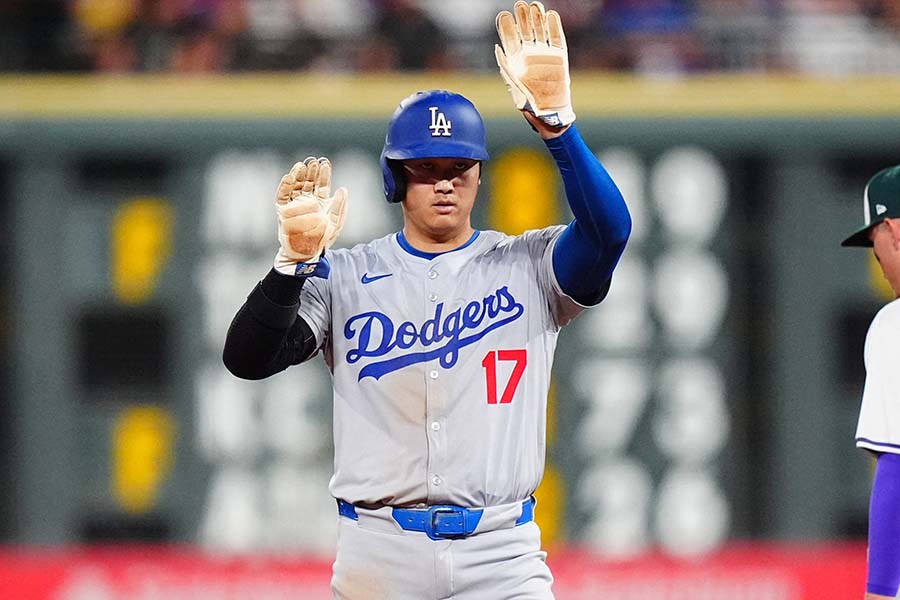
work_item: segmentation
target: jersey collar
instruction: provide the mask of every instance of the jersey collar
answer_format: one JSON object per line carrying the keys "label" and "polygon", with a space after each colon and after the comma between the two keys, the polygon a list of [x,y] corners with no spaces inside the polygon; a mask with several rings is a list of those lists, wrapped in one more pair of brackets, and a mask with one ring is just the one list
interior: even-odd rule
{"label": "jersey collar", "polygon": [[468,247],[477,239],[481,232],[479,230],[475,230],[470,238],[462,245],[456,248],[442,252],[438,252],[434,253],[421,251],[411,246],[403,234],[402,229],[396,233],[396,241],[402,249],[409,254],[423,259],[430,260],[442,255],[462,250]]}

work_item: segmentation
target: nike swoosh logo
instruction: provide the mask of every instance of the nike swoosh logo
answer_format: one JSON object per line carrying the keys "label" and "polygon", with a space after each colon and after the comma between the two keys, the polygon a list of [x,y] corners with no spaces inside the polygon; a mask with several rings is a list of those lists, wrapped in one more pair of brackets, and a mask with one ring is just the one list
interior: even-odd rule
{"label": "nike swoosh logo", "polygon": [[372,276],[372,277],[368,276],[368,273],[366,273],[362,276],[361,281],[364,285],[384,278],[392,276],[392,273],[385,274]]}

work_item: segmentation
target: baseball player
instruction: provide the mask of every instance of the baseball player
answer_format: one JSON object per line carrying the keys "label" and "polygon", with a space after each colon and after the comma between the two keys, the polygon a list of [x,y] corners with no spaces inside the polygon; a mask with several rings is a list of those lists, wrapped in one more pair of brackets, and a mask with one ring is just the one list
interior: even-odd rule
{"label": "baseball player", "polygon": [[[895,599],[900,585],[900,374],[896,363],[900,353],[900,300],[895,299],[880,310],[872,321],[866,336],[864,351],[866,378],[856,436],[856,445],[871,452],[876,457],[876,469],[870,498],[868,568],[866,600]],[[900,298],[900,165],[880,171],[869,180],[864,193],[864,227],[842,242],[843,246],[872,247],[876,258],[895,295]]]}
{"label": "baseball player", "polygon": [[501,44],[496,49],[497,64],[518,108],[541,137],[558,165],[575,220],[516,236],[472,228],[471,213],[488,153],[483,120],[473,104],[461,95],[440,89],[415,93],[403,100],[389,121],[381,161],[386,198],[403,212],[403,229],[352,249],[330,249],[346,216],[347,190],[331,191],[331,164],[326,158],[309,158],[295,165],[281,181],[276,196],[280,245],[273,268],[248,296],[228,331],[223,361],[237,377],[264,378],[322,352],[333,376],[334,473],[328,489],[338,502],[339,534],[331,584],[335,599],[552,599],[551,581],[534,516],[533,493],[542,479],[545,454],[546,402],[558,330],[607,295],[613,271],[628,239],[632,222],[619,190],[579,135],[570,99],[567,51],[559,15],[536,2],[519,2],[496,18]]}

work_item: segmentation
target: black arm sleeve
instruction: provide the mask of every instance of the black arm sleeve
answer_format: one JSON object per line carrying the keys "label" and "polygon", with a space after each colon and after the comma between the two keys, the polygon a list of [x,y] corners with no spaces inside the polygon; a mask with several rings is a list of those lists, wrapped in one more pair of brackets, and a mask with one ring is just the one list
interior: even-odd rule
{"label": "black arm sleeve", "polygon": [[309,325],[301,318],[297,318],[300,292],[305,279],[282,275],[273,269],[253,290],[235,316],[227,333],[223,353],[223,361],[227,369],[238,378],[256,380],[265,378],[311,357],[317,349],[315,337]]}

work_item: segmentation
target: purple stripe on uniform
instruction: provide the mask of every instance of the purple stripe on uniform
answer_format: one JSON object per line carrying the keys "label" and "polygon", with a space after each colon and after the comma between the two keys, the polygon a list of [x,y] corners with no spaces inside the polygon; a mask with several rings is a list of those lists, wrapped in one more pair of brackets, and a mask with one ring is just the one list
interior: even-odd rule
{"label": "purple stripe on uniform", "polygon": [[900,454],[884,453],[878,456],[870,503],[869,524],[869,541],[867,591],[871,593],[894,597],[900,587]]}
{"label": "purple stripe on uniform", "polygon": [[861,438],[856,438],[856,443],[862,442],[885,447],[889,448],[893,448],[900,449],[900,444],[895,444],[877,441],[866,438],[859,437]]}

